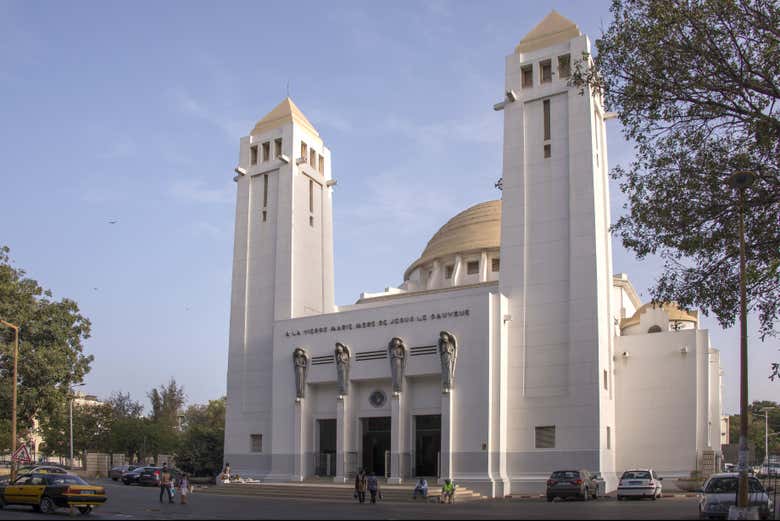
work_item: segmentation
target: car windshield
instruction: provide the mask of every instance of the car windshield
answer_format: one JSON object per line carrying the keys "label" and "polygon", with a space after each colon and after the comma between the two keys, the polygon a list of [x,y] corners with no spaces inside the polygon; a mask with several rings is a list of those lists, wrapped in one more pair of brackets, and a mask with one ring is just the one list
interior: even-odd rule
{"label": "car windshield", "polygon": [[[720,494],[731,493],[736,494],[738,487],[738,479],[735,477],[724,477],[722,478],[712,478],[705,488],[705,493],[712,494]],[[765,491],[757,479],[754,478],[749,480],[749,489],[751,493],[761,493]]]}
{"label": "car windshield", "polygon": [[46,475],[46,483],[49,485],[87,485],[89,484],[79,477],[74,475],[64,475]]}
{"label": "car windshield", "polygon": [[579,471],[557,471],[552,473],[552,479],[562,480],[573,479],[579,479],[580,475]]}
{"label": "car windshield", "polygon": [[621,479],[626,480],[647,480],[651,479],[651,474],[647,471],[627,471],[622,475]]}

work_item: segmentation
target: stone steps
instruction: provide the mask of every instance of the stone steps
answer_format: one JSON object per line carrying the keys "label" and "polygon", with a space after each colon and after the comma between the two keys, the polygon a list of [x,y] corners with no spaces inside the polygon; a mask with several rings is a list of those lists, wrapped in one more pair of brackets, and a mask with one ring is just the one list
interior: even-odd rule
{"label": "stone steps", "polygon": [[[350,485],[308,483],[257,483],[247,484],[234,483],[230,484],[198,488],[196,493],[220,495],[251,496],[278,499],[353,502],[354,487]],[[412,496],[414,487],[403,485],[380,485],[384,502],[413,502]],[[456,493],[456,502],[482,501],[485,497],[467,488],[458,486]],[[435,500],[441,490],[439,486],[429,488],[429,500]]]}

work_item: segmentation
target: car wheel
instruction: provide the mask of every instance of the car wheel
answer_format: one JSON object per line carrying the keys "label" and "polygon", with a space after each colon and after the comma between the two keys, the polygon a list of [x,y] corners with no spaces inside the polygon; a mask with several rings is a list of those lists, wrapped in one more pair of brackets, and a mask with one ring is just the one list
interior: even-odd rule
{"label": "car wheel", "polygon": [[45,514],[52,513],[57,508],[51,498],[47,497],[42,497],[38,506],[38,511]]}
{"label": "car wheel", "polygon": [[112,477],[113,482],[114,481],[118,481],[120,479],[116,477]]}
{"label": "car wheel", "polygon": [[554,501],[554,497],[552,496],[547,496],[547,500],[548,502],[552,502]]}
{"label": "car wheel", "polygon": [[79,512],[83,515],[87,515],[91,513],[93,507],[87,506],[84,507],[78,507]]}
{"label": "car wheel", "polygon": [[622,496],[618,495],[617,496],[617,501],[623,501],[624,498]]}

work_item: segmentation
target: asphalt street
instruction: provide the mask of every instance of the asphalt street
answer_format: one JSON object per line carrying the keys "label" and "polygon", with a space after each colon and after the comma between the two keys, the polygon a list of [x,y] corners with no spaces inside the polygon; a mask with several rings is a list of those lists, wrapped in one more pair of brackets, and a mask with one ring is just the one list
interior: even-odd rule
{"label": "asphalt street", "polygon": [[[177,504],[159,503],[159,488],[130,487],[109,481],[100,481],[107,489],[109,501],[89,515],[91,519],[310,519],[475,519],[698,519],[696,498],[666,498],[655,500],[618,502],[613,497],[587,502],[569,501],[549,503],[543,500],[492,500],[451,505],[443,505],[428,503],[401,503],[357,504],[348,499],[336,498],[332,501],[290,500],[192,493],[188,506]],[[33,513],[30,508],[13,506],[0,511],[0,519],[39,519],[42,515]],[[69,518],[68,509],[62,509],[46,518]]]}

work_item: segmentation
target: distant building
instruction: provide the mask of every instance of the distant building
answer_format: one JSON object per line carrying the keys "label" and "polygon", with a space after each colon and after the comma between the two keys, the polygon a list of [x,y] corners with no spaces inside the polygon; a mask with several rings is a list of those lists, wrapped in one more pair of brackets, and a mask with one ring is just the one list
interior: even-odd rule
{"label": "distant building", "polygon": [[[667,476],[685,476],[706,464],[716,468],[721,438],[721,376],[719,352],[711,348],[708,332],[700,328],[698,314],[672,305],[643,304],[625,274],[613,275],[605,118],[610,118],[597,94],[568,85],[572,62],[591,50],[589,41],[572,22],[553,12],[531,31],[507,58],[505,85],[495,84],[504,118],[502,198],[461,210],[435,233],[418,259],[409,264],[399,287],[373,294],[363,293],[354,305],[335,306],[331,154],[317,130],[288,97],[240,140],[228,362],[225,458],[238,475],[270,481],[300,481],[315,474],[347,482],[359,466],[397,483],[421,476],[448,478],[491,497],[542,491],[551,470],[586,468],[603,474],[611,491],[624,469],[650,467]],[[448,191],[443,187],[407,186],[409,200],[423,190]],[[370,250],[384,238],[368,235],[364,247]],[[369,178],[378,165],[364,165]],[[407,202],[404,196],[393,202],[402,208]]]}

